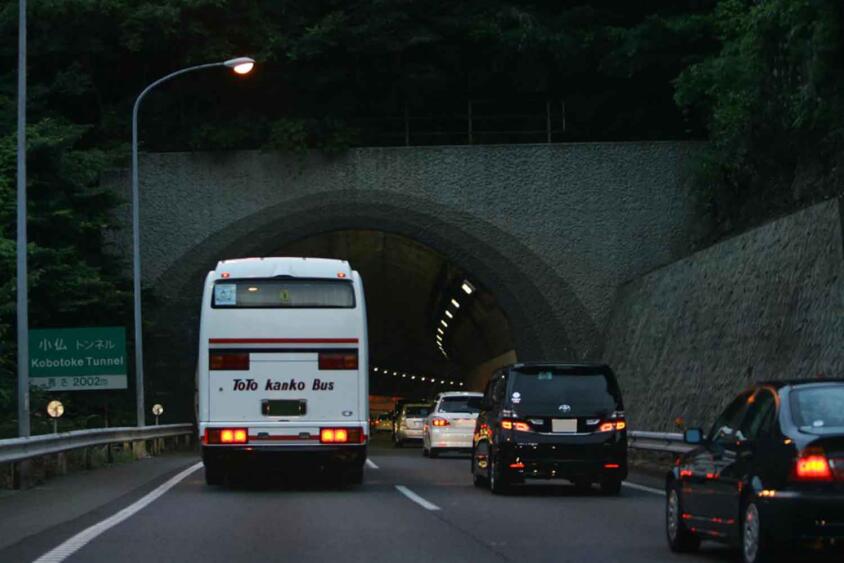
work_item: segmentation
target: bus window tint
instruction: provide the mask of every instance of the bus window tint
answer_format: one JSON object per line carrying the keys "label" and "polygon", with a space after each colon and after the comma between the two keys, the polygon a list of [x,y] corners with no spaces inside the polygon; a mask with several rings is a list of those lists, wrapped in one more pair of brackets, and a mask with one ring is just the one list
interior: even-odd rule
{"label": "bus window tint", "polygon": [[212,307],[217,308],[355,308],[355,301],[353,287],[350,281],[320,280],[273,280],[251,279],[249,280],[221,280],[215,283]]}

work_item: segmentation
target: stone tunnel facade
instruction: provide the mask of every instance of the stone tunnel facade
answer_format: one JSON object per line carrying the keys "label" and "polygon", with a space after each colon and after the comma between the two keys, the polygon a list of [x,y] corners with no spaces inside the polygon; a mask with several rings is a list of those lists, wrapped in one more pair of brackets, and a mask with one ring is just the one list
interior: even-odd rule
{"label": "stone tunnel facade", "polygon": [[[407,236],[432,248],[473,275],[474,280],[493,293],[508,316],[518,359],[589,359],[601,353],[615,293],[625,282],[689,254],[696,207],[689,171],[699,144],[674,142],[613,143],[389,148],[364,148],[329,157],[315,152],[300,156],[273,152],[179,153],[143,154],[140,163],[142,264],[144,285],[155,289],[155,303],[145,304],[146,317],[157,327],[145,340],[154,348],[157,337],[168,352],[165,356],[149,355],[148,371],[193,370],[201,280],[218,259],[262,255],[305,237],[342,229],[375,229]],[[128,201],[128,172],[116,171],[106,181]],[[128,252],[128,230],[114,242]]]}

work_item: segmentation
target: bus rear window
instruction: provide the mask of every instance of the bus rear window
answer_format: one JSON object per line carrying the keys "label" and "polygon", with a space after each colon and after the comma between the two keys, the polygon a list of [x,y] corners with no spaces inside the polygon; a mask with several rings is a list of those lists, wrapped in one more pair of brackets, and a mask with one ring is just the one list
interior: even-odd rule
{"label": "bus rear window", "polygon": [[248,279],[246,280],[220,280],[215,283],[212,299],[212,307],[217,308],[355,308],[355,298],[351,281],[287,279],[282,280],[270,279]]}

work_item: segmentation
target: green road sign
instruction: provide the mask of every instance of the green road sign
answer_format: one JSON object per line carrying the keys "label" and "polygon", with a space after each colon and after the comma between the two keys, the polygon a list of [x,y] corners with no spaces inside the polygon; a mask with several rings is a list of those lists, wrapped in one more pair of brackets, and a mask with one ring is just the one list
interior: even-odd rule
{"label": "green road sign", "polygon": [[97,327],[93,328],[50,329],[34,329],[29,331],[30,353],[30,369],[31,385],[49,390],[82,390],[127,389],[126,339],[124,327]]}

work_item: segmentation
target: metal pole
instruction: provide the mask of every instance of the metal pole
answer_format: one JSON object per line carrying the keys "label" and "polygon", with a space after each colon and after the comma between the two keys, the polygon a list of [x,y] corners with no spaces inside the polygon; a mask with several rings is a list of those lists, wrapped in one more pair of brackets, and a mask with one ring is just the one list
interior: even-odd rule
{"label": "metal pole", "polygon": [[19,0],[18,84],[17,127],[17,246],[16,250],[17,266],[16,292],[17,304],[17,348],[18,388],[18,437],[30,437],[29,372],[28,303],[27,237],[26,158],[26,53],[27,47],[26,24],[26,15],[27,5],[26,0]]}
{"label": "metal pole", "polygon": [[473,144],[473,139],[472,116],[472,102],[469,98],[467,105],[467,114],[468,136],[468,144]]}
{"label": "metal pole", "polygon": [[133,247],[133,285],[134,319],[135,372],[136,380],[136,408],[137,426],[145,426],[144,390],[143,353],[142,330],[141,301],[141,271],[140,254],[138,162],[138,114],[141,102],[146,94],[156,86],[178,75],[197,70],[226,65],[222,62],[194,66],[171,73],[147,86],[137,97],[133,107],[132,118],[132,141],[131,146],[132,156],[131,171],[132,193],[132,225]]}

